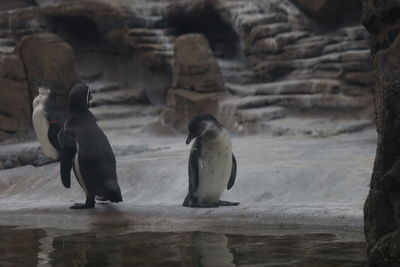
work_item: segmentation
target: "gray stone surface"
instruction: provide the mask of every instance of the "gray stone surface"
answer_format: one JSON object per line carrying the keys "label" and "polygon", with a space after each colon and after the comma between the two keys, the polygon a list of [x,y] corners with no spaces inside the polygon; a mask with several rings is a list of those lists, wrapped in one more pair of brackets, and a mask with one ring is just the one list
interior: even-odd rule
{"label": "gray stone surface", "polygon": [[238,164],[238,170],[236,182],[233,188],[223,194],[223,199],[242,202],[238,207],[223,207],[212,209],[197,209],[185,208],[181,206],[183,199],[187,192],[187,160],[190,148],[184,144],[185,136],[159,138],[141,134],[133,134],[130,130],[106,131],[117,156],[117,168],[118,176],[125,202],[115,204],[97,205],[96,210],[75,212],[68,208],[73,202],[84,200],[83,192],[73,177],[71,190],[63,188],[59,176],[59,167],[57,163],[39,167],[28,166],[0,171],[0,212],[1,210],[0,225],[38,225],[42,227],[71,228],[80,228],[100,223],[123,221],[131,225],[168,229],[184,229],[189,225],[194,228],[206,229],[213,226],[241,226],[273,224],[329,225],[362,227],[362,205],[368,191],[368,184],[375,150],[376,134],[374,130],[368,130],[360,133],[329,138],[289,137],[273,137],[266,135],[239,137],[232,137],[233,148]]}

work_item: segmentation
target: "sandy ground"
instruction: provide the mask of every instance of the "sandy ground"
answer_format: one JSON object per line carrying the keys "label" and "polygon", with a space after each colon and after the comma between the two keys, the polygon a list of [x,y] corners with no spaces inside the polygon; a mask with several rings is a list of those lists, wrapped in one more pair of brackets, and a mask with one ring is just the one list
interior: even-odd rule
{"label": "sandy ground", "polygon": [[[376,132],[372,128],[358,133],[325,138],[313,138],[304,136],[276,137],[261,135],[241,137],[237,136],[232,139],[234,152],[238,163],[238,170],[236,182],[233,188],[223,194],[222,199],[242,202],[238,207],[222,207],[211,209],[201,209],[187,208],[181,206],[188,188],[187,163],[190,147],[184,144],[185,136],[167,137],[151,137],[128,130],[106,132],[117,156],[117,169],[124,202],[117,204],[97,204],[95,210],[70,210],[69,206],[76,202],[82,202],[85,195],[74,178],[71,189],[63,188],[59,175],[59,164],[55,163],[40,167],[27,166],[0,171],[0,224],[67,229],[83,229],[96,227],[102,225],[161,230],[191,230],[223,227],[256,228],[265,225],[293,225],[351,227],[362,228],[362,207],[367,194],[376,146]],[[38,144],[30,142],[21,144],[17,146],[34,146]]]}

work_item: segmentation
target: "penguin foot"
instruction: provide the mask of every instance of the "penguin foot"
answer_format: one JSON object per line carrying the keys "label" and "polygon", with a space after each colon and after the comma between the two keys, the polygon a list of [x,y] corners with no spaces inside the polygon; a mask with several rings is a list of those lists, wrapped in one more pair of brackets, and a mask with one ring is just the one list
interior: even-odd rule
{"label": "penguin foot", "polygon": [[71,205],[70,209],[93,209],[95,206],[95,197],[93,196],[88,196],[87,198],[86,196],[86,201],[83,205],[83,203],[75,203],[72,207]]}
{"label": "penguin foot", "polygon": [[76,203],[72,206],[70,206],[70,209],[93,209],[94,207],[94,205],[88,205],[85,203],[86,204],[80,203]]}
{"label": "penguin foot", "polygon": [[236,206],[240,204],[240,202],[234,202],[219,200],[217,203],[218,206]]}

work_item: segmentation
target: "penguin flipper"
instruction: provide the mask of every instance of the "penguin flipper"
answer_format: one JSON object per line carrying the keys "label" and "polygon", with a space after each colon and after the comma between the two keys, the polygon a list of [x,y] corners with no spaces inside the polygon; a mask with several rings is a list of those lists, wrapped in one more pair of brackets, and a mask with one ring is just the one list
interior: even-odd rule
{"label": "penguin flipper", "polygon": [[196,140],[192,147],[189,159],[189,166],[188,170],[189,174],[189,195],[193,195],[197,191],[199,180],[199,176],[198,161],[200,157],[201,149],[201,145],[200,141],[196,139]]}
{"label": "penguin flipper", "polygon": [[233,153],[232,154],[232,166],[231,175],[228,182],[227,188],[228,190],[231,189],[235,182],[236,176],[237,165],[235,157]]}
{"label": "penguin flipper", "polygon": [[52,146],[58,151],[62,150],[61,149],[61,145],[58,138],[60,132],[62,128],[61,124],[57,121],[53,121],[53,122],[50,121],[49,125],[48,134],[48,138]]}
{"label": "penguin flipper", "polygon": [[63,147],[62,152],[61,150],[60,165],[60,174],[63,185],[67,188],[70,188],[71,182],[71,170],[73,166],[73,160],[77,151],[77,147],[76,142],[71,131],[63,131],[60,135],[60,141]]}

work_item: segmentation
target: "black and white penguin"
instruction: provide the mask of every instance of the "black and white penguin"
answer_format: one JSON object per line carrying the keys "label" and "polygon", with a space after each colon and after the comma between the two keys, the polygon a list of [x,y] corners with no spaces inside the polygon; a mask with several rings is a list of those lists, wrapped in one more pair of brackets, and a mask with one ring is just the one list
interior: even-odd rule
{"label": "black and white penguin", "polygon": [[221,201],[220,197],[226,187],[229,190],[234,184],[236,176],[236,161],[232,151],[232,147],[230,137],[228,132],[211,114],[200,114],[193,117],[189,124],[189,134],[185,143],[188,144],[195,138],[195,142],[192,147],[189,159],[189,191],[183,203],[183,206],[190,207],[206,207],[229,206],[238,205],[238,202]]}
{"label": "black and white penguin", "polygon": [[105,201],[118,202],[122,201],[121,191],[117,181],[116,162],[114,154],[107,138],[96,122],[94,117],[88,108],[91,95],[89,88],[84,84],[80,83],[73,86],[69,95],[69,106],[67,118],[60,139],[63,148],[60,161],[60,172],[62,181],[65,187],[70,188],[70,178],[71,168],[73,168],[76,177],[86,195],[86,202],[83,204],[76,204],[70,207],[73,209],[81,209],[94,208],[95,204],[95,195]]}
{"label": "black and white penguin", "polygon": [[65,114],[56,102],[56,96],[50,88],[42,82],[36,80],[35,82],[38,87],[39,94],[33,99],[33,108],[32,119],[34,130],[44,154],[49,158],[53,160],[59,160],[61,147],[58,139],[58,135],[65,120]]}

